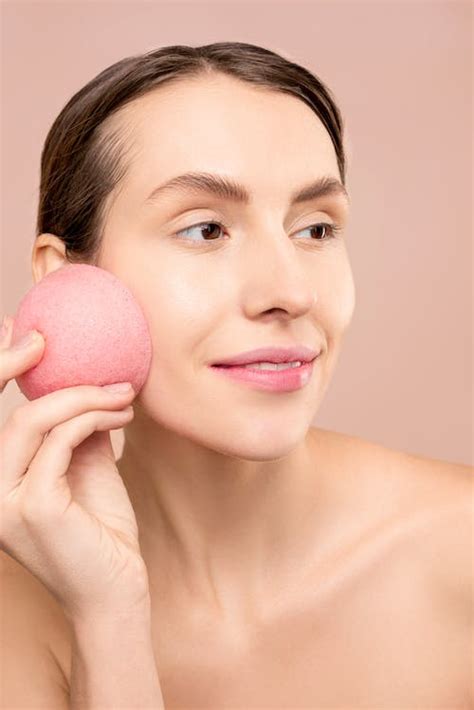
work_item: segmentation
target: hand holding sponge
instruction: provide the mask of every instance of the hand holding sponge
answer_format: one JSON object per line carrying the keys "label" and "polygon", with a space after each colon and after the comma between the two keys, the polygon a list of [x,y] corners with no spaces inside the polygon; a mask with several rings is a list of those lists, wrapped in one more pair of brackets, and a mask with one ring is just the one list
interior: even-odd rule
{"label": "hand holding sponge", "polygon": [[129,381],[137,394],[145,382],[150,368],[152,353],[151,337],[143,310],[127,286],[110,271],[88,264],[69,264],[46,275],[25,294],[18,307],[14,322],[12,337],[12,345],[30,330],[38,330],[46,341],[42,359],[34,366],[15,379],[20,389],[29,401],[59,389],[84,384],[100,386],[117,382]]}

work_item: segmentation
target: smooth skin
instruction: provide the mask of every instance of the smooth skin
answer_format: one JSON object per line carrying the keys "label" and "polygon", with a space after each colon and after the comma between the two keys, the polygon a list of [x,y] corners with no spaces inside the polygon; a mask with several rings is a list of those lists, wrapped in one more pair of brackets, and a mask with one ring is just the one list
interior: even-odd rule
{"label": "smooth skin", "polygon": [[[166,707],[316,708],[365,706],[375,708],[469,708],[470,585],[468,532],[471,520],[472,468],[410,456],[349,436],[311,427],[333,375],[355,307],[355,288],[344,237],[318,242],[309,227],[321,221],[347,225],[349,205],[343,197],[324,198],[304,205],[289,206],[289,194],[322,174],[339,178],[335,152],[325,127],[302,101],[218,75],[166,86],[130,104],[113,118],[126,123],[131,147],[129,172],[108,200],[104,239],[98,265],[116,274],[133,291],[148,319],[154,350],[149,378],[134,401],[135,417],[124,426],[125,447],[117,465],[136,514],[141,550],[150,581],[153,640]],[[302,343],[323,350],[308,385],[292,393],[265,393],[224,378],[208,368],[208,363],[257,346]],[[151,204],[145,200],[156,186],[188,170],[223,174],[245,184],[253,196],[248,206],[200,193],[170,192]],[[32,262],[35,280],[66,264],[63,242],[46,233],[36,240]],[[56,613],[55,654],[66,679],[70,653],[66,626]],[[219,220],[227,225],[213,242],[197,224]]]}

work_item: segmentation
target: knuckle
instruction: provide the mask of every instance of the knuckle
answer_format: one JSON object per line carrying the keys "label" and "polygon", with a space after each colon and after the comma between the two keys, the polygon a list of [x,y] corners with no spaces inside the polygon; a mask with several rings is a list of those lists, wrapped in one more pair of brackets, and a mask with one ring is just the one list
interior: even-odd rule
{"label": "knuckle", "polygon": [[97,417],[97,413],[93,411],[89,411],[75,416],[56,425],[49,431],[48,436],[49,443],[54,443],[61,440],[67,440],[71,443],[74,443],[77,434],[79,434],[88,429],[92,426]]}
{"label": "knuckle", "polygon": [[30,418],[28,415],[29,405],[27,404],[22,404],[12,410],[7,420],[14,426],[23,427]]}
{"label": "knuckle", "polygon": [[13,409],[6,421],[6,425],[10,428],[19,429],[22,433],[26,435],[30,432],[36,431],[36,429],[40,428],[37,421],[36,406],[32,403],[28,402]]}
{"label": "knuckle", "polygon": [[54,442],[59,439],[64,438],[65,434],[71,429],[71,421],[67,420],[56,425],[49,431],[47,439],[49,443]]}
{"label": "knuckle", "polygon": [[12,410],[11,417],[15,422],[20,421],[24,419],[26,419],[28,408],[28,403],[24,404],[20,404],[19,406]]}

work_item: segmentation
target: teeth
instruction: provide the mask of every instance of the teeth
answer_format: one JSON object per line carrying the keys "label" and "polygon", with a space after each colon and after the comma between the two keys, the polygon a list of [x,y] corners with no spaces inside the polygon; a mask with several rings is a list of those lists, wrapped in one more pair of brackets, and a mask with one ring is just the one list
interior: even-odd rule
{"label": "teeth", "polygon": [[267,362],[253,363],[242,366],[248,369],[275,370],[281,370],[298,367],[302,364],[300,361],[293,361],[295,362],[277,363],[271,363]]}

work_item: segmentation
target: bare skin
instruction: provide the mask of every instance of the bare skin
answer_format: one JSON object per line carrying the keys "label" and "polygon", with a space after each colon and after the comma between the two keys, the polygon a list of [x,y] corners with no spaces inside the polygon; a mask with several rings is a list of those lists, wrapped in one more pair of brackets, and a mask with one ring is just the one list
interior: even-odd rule
{"label": "bare skin", "polygon": [[[327,131],[309,107],[294,97],[257,89],[220,75],[164,87],[132,104],[113,118],[125,122],[131,146],[129,172],[107,203],[104,235],[99,264],[128,284],[145,312],[153,344],[153,359],[148,379],[135,401],[135,419],[124,428],[124,450],[118,466],[135,510],[151,590],[155,652],[166,708],[341,708],[467,708],[468,621],[466,543],[451,520],[467,520],[468,467],[418,460],[348,436],[310,428],[331,379],[355,305],[354,283],[344,239],[317,242],[309,226],[320,223],[346,224],[348,204],[339,194],[291,205],[292,192],[319,177],[339,178],[335,152]],[[293,393],[263,393],[222,379],[207,364],[254,347],[300,343],[322,350],[311,380]],[[253,196],[247,205],[205,194],[168,192],[153,204],[146,200],[156,186],[187,170],[224,174],[244,184]],[[33,267],[36,280],[66,263],[63,243],[54,235],[41,235],[34,244]],[[67,626],[51,604],[49,640],[66,688],[71,658]],[[197,223],[226,223],[219,239],[205,241]]]}
{"label": "bare skin", "polygon": [[[247,622],[229,619],[217,609],[189,601],[183,607],[181,585],[168,578],[169,595],[152,595],[152,631],[161,684],[167,708],[227,708],[312,708],[366,708],[468,710],[472,707],[471,687],[472,631],[470,544],[472,525],[472,468],[408,455],[346,435],[314,428],[311,438],[340,472],[340,511],[346,518],[326,530],[325,544],[314,554],[314,562],[288,582],[287,587],[276,586],[266,608]],[[57,662],[58,674],[68,688],[71,652],[71,630],[59,606],[38,581],[11,559],[2,555],[3,572],[10,571],[10,583],[34,624],[39,623]],[[340,466],[346,465],[352,461],[342,480]]]}

